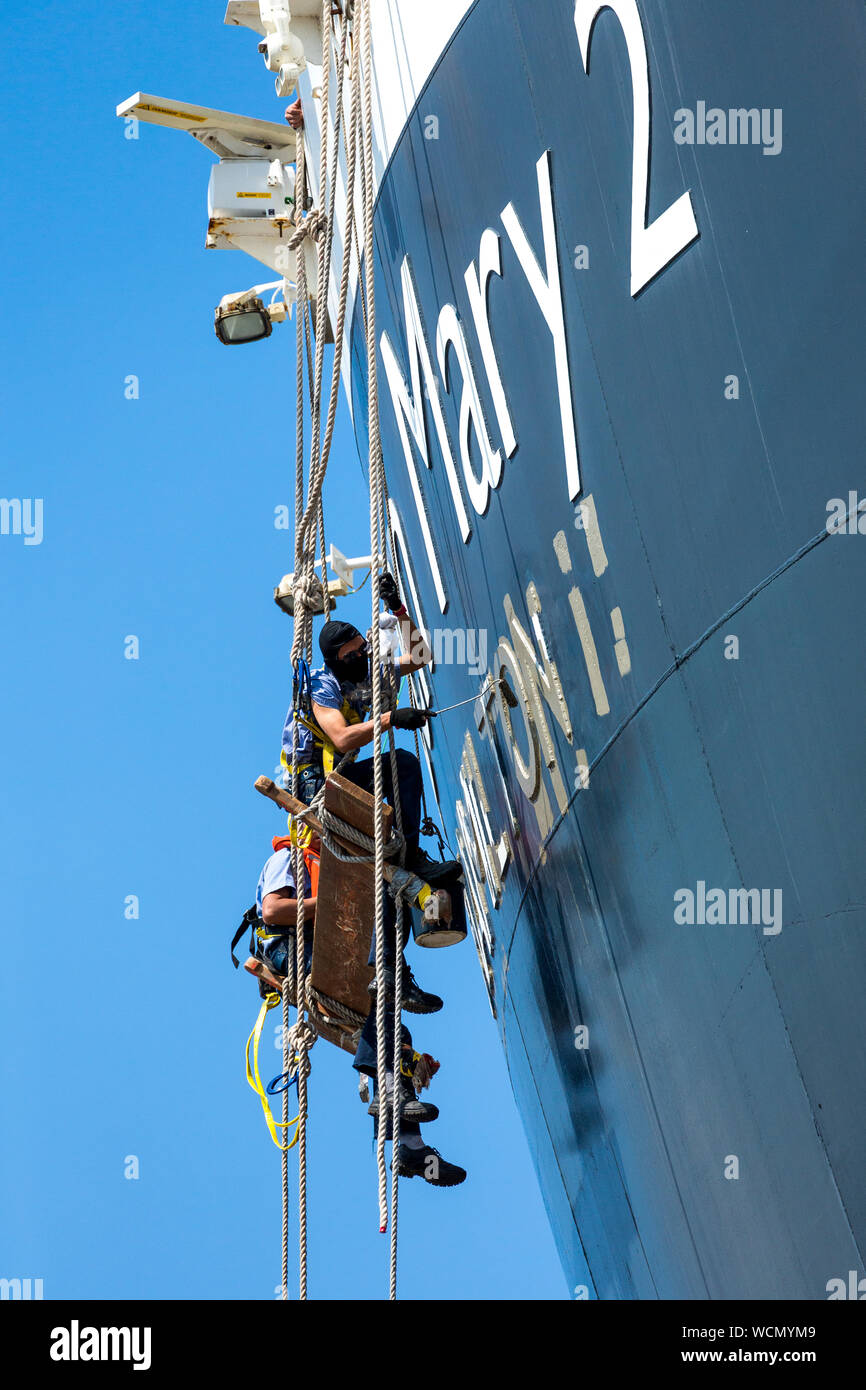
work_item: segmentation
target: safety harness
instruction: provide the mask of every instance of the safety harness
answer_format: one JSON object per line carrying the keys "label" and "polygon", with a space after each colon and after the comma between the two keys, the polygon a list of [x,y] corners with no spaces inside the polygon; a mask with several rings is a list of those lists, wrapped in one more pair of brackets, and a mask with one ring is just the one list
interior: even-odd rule
{"label": "safety harness", "polygon": [[[300,705],[297,690],[292,717],[312,734],[313,744],[312,756],[308,756],[305,761],[297,763],[296,767],[298,772],[310,767],[319,767],[326,778],[333,771],[341,756],[333,743],[321,729],[313,717],[311,705],[306,709]],[[345,696],[339,709],[347,724],[356,724],[362,722],[362,715],[355,710]],[[281,753],[281,765],[291,774],[294,769],[284,748]]]}
{"label": "safety harness", "polygon": [[[293,1125],[298,1126],[299,1115],[284,1123],[275,1121],[269,1105],[268,1096],[288,1087],[277,1084],[285,1080],[282,1076],[269,1083],[266,1094],[261,1081],[258,1060],[260,1040],[265,1018],[269,1010],[281,1002],[281,996],[275,992],[269,992],[264,999],[255,1025],[247,1040],[245,1055],[247,1082],[259,1097],[270,1135],[275,1145],[283,1151],[289,1151],[298,1141],[300,1128],[296,1128],[294,1136],[289,1143],[281,1143],[276,1130],[281,1129],[287,1130]],[[253,1052],[252,1069],[250,1063],[250,1046],[253,1042]],[[288,1132],[285,1137],[288,1141]]]}
{"label": "safety harness", "polygon": [[[297,1077],[284,1074],[271,1081],[266,1089],[262,1086],[258,1061],[261,1036],[267,1012],[281,1002],[281,996],[275,991],[269,991],[264,997],[256,1022],[247,1040],[245,1051],[246,1077],[248,1083],[259,1097],[270,1135],[276,1146],[286,1152],[298,1142],[299,1131],[297,1127],[291,1142],[281,1143],[277,1129],[287,1129],[298,1125],[299,1116],[284,1123],[275,1121],[267,1098],[297,1083]],[[310,896],[316,897],[318,887],[320,856],[312,847],[313,832],[311,828],[289,817],[289,835],[272,837],[272,846],[275,853],[299,844],[302,850],[304,865],[310,879]],[[253,904],[246,912],[232,940],[231,949],[232,962],[237,969],[240,963],[234,953],[234,948],[246,930],[250,930],[248,950],[251,956],[258,955],[257,944],[287,935],[289,930],[269,931],[259,913],[257,904]],[[252,1043],[252,1064],[249,1056]],[[284,1137],[288,1141],[288,1131]]]}
{"label": "safety harness", "polygon": [[[271,839],[274,853],[301,843],[305,868],[310,877],[311,889],[310,896],[315,897],[317,893],[320,863],[320,855],[312,846],[313,833],[311,829],[289,817],[290,833],[286,836],[276,836]],[[246,931],[250,931],[248,953],[252,956],[257,955],[256,942],[263,942],[287,935],[289,929],[269,931],[258,911],[258,906],[255,902],[246,911],[231,941],[231,958],[235,969],[239,968],[240,963],[234,952],[234,948]]]}
{"label": "safety harness", "polygon": [[[294,666],[292,708],[294,719],[309,728],[315,727],[308,722],[312,719],[312,686],[310,665],[304,657],[300,657]],[[313,761],[308,759],[295,765],[291,763],[283,748],[280,759],[281,765],[292,774],[303,770],[314,765]]]}

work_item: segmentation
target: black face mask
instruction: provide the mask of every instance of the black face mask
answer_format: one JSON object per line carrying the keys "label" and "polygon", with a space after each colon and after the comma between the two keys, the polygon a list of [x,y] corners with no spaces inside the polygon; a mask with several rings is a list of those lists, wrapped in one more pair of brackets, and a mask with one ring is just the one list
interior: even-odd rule
{"label": "black face mask", "polygon": [[365,679],[368,669],[367,645],[365,643],[358,651],[351,654],[344,660],[335,660],[329,664],[340,682],[354,685],[359,683]]}

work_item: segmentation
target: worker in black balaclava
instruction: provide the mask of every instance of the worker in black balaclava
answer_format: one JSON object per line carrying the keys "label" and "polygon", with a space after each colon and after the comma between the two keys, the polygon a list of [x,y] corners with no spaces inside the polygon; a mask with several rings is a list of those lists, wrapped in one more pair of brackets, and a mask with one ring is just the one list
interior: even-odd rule
{"label": "worker in black balaclava", "polygon": [[[297,737],[298,793],[308,804],[324,779],[346,754],[377,742],[387,728],[414,730],[423,727],[429,715],[409,707],[381,714],[379,731],[369,716],[372,703],[370,657],[364,637],[352,624],[332,620],[324,625],[318,639],[325,666],[312,670],[309,711],[299,710]],[[403,830],[406,842],[406,866],[430,885],[442,884],[462,873],[459,861],[434,861],[420,847],[422,773],[416,756],[403,748],[395,750]],[[400,623],[404,655],[393,657],[393,680],[426,666],[433,657],[428,644],[401,601],[395,580],[386,572],[380,578],[380,597]],[[420,991],[403,961],[403,1006],[412,1012],[434,1012],[443,1006],[440,998]],[[373,757],[343,764],[340,774],[372,794],[374,782]],[[396,948],[393,911],[386,911],[386,968],[383,981],[387,998],[393,997]],[[284,728],[282,763],[291,770],[294,733],[294,709],[289,710]],[[381,759],[384,797],[394,805],[390,758],[387,754]],[[389,671],[383,663],[383,691],[387,692]],[[375,978],[369,987],[374,996],[380,984]],[[386,895],[386,904],[393,907],[390,895]]]}
{"label": "worker in black balaclava", "polygon": [[[323,628],[319,636],[319,644],[325,663],[337,677],[341,684],[360,685],[368,675],[369,663],[366,641],[356,627],[347,622],[329,621]],[[338,655],[342,650],[343,656]]]}

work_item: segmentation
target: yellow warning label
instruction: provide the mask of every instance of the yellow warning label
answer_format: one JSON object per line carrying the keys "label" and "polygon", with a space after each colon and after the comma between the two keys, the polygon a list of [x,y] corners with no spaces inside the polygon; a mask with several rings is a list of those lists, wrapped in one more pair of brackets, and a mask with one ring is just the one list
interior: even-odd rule
{"label": "yellow warning label", "polygon": [[182,111],[146,103],[140,103],[136,109],[149,111],[189,121],[204,122],[208,119],[204,116],[201,116]]}
{"label": "yellow warning label", "polygon": [[234,195],[238,198],[249,198],[270,199],[271,195],[269,192],[249,192],[239,191]]}

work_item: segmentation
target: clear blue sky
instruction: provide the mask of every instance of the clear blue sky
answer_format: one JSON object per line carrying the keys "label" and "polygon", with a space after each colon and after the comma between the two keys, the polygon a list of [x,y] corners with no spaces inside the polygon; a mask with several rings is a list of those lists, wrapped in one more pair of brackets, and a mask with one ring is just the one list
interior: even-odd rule
{"label": "clear blue sky", "polygon": [[[113,108],[137,89],[274,119],[283,111],[248,30],[223,28],[223,0],[193,6],[170,1],[82,11],[57,3],[5,16],[6,206],[2,231],[5,278],[3,497],[44,498],[43,543],[0,535],[4,676],[0,689],[4,777],[0,863],[5,925],[2,982],[2,1107],[0,1276],[43,1278],[45,1298],[272,1299],[280,1277],[280,1161],[243,1074],[243,1045],[259,1005],[255,984],[230,968],[228,943],[283,819],[251,789],[256,774],[274,771],[289,689],[290,622],[271,603],[272,587],[291,566],[291,535],[273,528],[274,507],[292,501],[294,327],[237,354],[216,343],[211,315],[220,295],[270,277],[238,252],[204,252],[209,155],[187,135],[141,126],[139,141],[127,141]],[[401,1185],[401,1295],[432,1299],[568,1297],[470,939],[459,948],[411,956],[422,985],[446,996],[446,1010],[414,1028],[416,1041],[444,1063],[430,1094],[443,1111],[430,1140],[471,1173],[463,1188],[439,1192],[414,1181]],[[320,1042],[313,1051],[310,1144],[310,1296],[346,1299],[387,1295],[387,1239],[378,1233],[371,1123],[359,1101],[349,1058]],[[343,405],[326,494],[329,536],[347,555],[368,550],[363,478]],[[281,1070],[270,1022],[263,1046],[265,1075]],[[124,660],[124,637],[140,638],[140,660]],[[124,919],[126,895],[140,897],[140,920]],[[140,399],[123,398],[127,375],[140,378]],[[126,1156],[138,1156],[140,1179],[124,1179]],[[342,615],[367,620],[366,595]]]}

